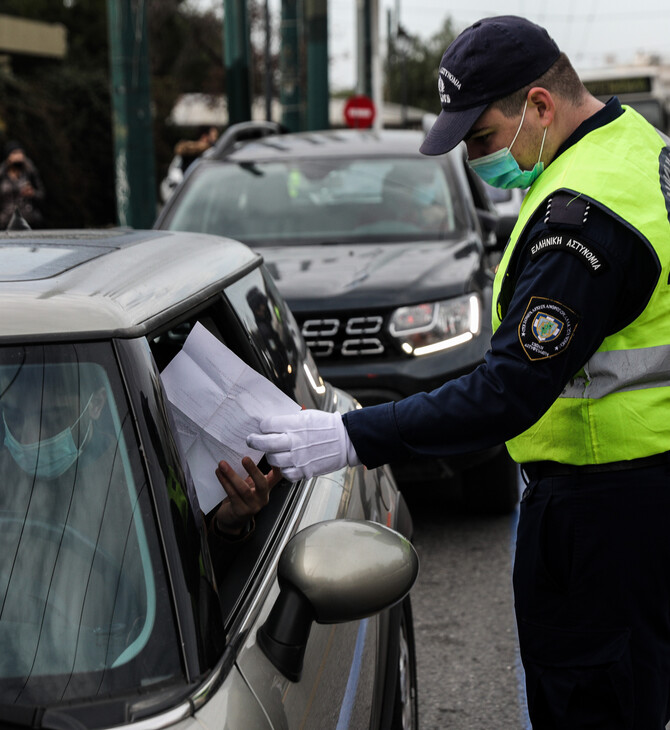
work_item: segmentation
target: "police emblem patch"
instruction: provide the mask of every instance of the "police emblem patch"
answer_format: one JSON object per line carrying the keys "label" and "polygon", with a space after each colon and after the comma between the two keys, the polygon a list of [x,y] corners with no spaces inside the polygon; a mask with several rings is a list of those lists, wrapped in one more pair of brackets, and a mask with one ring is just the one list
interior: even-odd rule
{"label": "police emblem patch", "polygon": [[575,312],[561,303],[550,299],[532,296],[530,300],[519,325],[518,332],[519,340],[528,358],[532,361],[554,357],[567,348],[581,317]]}
{"label": "police emblem patch", "polygon": [[538,312],[535,317],[532,323],[533,332],[536,338],[540,342],[549,342],[555,340],[560,334],[564,327],[564,322],[543,312]]}

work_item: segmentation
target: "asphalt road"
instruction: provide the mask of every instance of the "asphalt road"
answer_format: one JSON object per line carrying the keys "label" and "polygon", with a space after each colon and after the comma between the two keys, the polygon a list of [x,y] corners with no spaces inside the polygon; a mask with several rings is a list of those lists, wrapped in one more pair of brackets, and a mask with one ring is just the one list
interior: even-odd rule
{"label": "asphalt road", "polygon": [[420,574],[412,593],[417,650],[419,693],[419,720],[421,730],[466,730],[493,727],[497,730],[524,730],[531,728],[526,713],[522,671],[518,654],[511,585],[511,572],[517,516],[491,517],[475,516],[464,511],[457,500],[438,488],[422,484],[420,496],[401,484],[411,508],[415,527],[415,543],[421,562]]}

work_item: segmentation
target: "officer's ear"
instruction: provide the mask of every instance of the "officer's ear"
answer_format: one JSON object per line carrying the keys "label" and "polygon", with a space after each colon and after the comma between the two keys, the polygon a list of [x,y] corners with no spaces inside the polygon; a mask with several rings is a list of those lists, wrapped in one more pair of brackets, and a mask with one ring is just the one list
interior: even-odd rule
{"label": "officer's ear", "polygon": [[542,87],[534,87],[529,90],[527,98],[528,104],[528,112],[536,114],[540,122],[541,126],[546,127],[550,126],[554,119],[556,111],[556,104],[553,96],[548,90]]}

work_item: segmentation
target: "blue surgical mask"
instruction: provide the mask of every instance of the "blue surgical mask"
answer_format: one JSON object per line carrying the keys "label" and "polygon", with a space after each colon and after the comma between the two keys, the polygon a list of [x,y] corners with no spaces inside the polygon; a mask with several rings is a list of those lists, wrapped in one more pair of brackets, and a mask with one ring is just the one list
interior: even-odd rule
{"label": "blue surgical mask", "polygon": [[76,446],[72,433],[74,428],[85,413],[91,401],[92,395],[83,411],[72,426],[65,429],[54,436],[31,444],[22,444],[11,434],[3,414],[5,437],[4,443],[14,460],[21,469],[27,473],[47,480],[56,478],[64,473],[72,466],[80,455],[88,439],[91,428],[90,421],[80,447]]}
{"label": "blue surgical mask", "polygon": [[520,124],[510,146],[474,160],[467,160],[470,167],[488,184],[498,188],[527,188],[537,179],[544,169],[544,164],[541,159],[547,131],[547,127],[545,127],[537,162],[531,170],[521,170],[520,166],[511,153],[511,149],[518,136],[524,121],[527,105],[526,100]]}

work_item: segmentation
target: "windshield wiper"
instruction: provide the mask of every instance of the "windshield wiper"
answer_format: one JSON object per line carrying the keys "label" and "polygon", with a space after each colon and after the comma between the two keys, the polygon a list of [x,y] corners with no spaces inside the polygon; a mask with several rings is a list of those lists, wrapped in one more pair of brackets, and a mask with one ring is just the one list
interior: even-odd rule
{"label": "windshield wiper", "polygon": [[260,177],[265,176],[265,172],[258,167],[256,163],[248,162],[242,162],[237,165],[242,169],[256,176]]}

